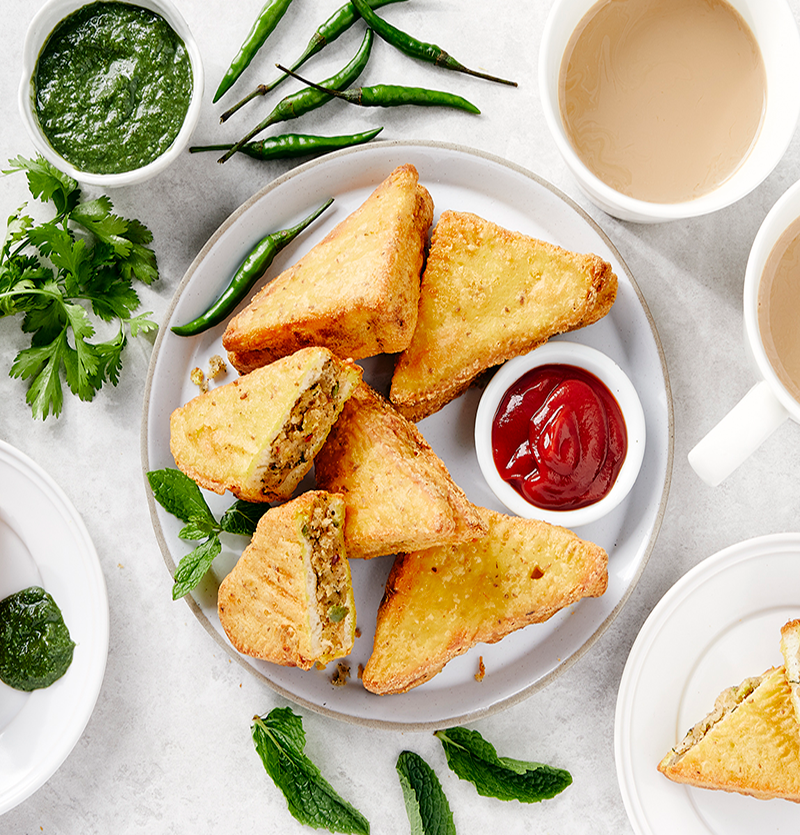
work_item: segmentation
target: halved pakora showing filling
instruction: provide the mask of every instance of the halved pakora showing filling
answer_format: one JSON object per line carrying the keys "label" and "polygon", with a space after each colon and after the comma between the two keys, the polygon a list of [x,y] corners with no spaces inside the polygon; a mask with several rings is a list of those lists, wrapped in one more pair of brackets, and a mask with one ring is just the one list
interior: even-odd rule
{"label": "halved pakora showing filling", "polygon": [[327,348],[307,348],[198,396],[172,413],[170,423],[170,447],[177,466],[201,486],[220,494],[228,490],[241,499],[253,502],[282,500],[290,497],[300,482],[311,469],[314,456],[321,447],[347,399],[361,379],[361,369],[353,363],[339,359]]}
{"label": "halved pakora showing filling", "polygon": [[261,517],[252,540],[234,567],[221,583],[218,593],[218,612],[221,624],[232,645],[243,654],[282,665],[308,669],[347,655],[353,647],[356,627],[356,612],[349,564],[344,544],[343,529],[345,515],[343,497],[322,491],[309,491],[288,502],[270,509]]}

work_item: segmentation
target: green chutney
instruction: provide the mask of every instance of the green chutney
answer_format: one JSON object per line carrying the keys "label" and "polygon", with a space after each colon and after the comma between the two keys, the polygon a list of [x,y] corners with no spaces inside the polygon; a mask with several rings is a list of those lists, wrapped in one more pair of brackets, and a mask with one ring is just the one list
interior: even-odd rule
{"label": "green chutney", "polygon": [[49,36],[39,56],[33,78],[35,110],[43,132],[54,149],[79,170],[98,174],[121,173],[139,168],[159,157],[174,141],[185,119],[192,93],[193,74],[185,44],[163,17],[149,10],[125,3],[101,0],[82,7],[62,20]]}
{"label": "green chutney", "polygon": [[30,691],[50,686],[64,674],[71,664],[75,645],[71,638],[61,612],[51,595],[39,586],[32,586],[0,600],[0,679],[13,688],[24,691]]}

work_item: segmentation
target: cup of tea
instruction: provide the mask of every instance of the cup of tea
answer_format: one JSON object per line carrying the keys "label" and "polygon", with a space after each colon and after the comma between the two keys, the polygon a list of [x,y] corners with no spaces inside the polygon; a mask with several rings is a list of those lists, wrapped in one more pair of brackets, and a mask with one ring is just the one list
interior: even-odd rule
{"label": "cup of tea", "polygon": [[707,484],[717,485],[744,461],[788,418],[800,423],[800,181],[781,197],[766,216],[754,240],[745,272],[743,305],[745,343],[759,380],[744,397],[689,453],[689,463]]}

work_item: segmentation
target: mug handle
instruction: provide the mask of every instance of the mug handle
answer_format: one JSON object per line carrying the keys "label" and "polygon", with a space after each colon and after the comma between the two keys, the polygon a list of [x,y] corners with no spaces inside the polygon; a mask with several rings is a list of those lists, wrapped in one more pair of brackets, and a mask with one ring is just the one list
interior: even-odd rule
{"label": "mug handle", "polygon": [[789,417],[789,413],[775,396],[767,382],[762,380],[750,389],[742,399],[688,454],[689,463],[698,475],[709,485],[716,486],[720,483],[748,457]]}

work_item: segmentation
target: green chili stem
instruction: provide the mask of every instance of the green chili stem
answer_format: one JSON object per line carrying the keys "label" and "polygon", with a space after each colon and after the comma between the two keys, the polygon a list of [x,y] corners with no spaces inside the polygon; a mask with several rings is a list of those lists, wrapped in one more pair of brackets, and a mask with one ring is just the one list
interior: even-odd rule
{"label": "green chili stem", "polygon": [[[310,87],[282,99],[275,107],[272,112],[245,136],[231,147],[217,162],[223,163],[226,161],[259,133],[274,123],[296,118],[327,103],[333,96]],[[362,72],[368,61],[373,41],[372,29],[367,29],[358,51],[351,61],[340,71],[323,83],[324,87],[336,90],[349,86]]]}
{"label": "green chili stem", "polygon": [[[351,27],[359,17],[349,0],[336,11],[324,23],[320,25],[312,36],[304,51],[296,61],[290,65],[292,70],[297,70],[310,58],[336,39]],[[283,73],[279,77],[266,84],[260,84],[245,97],[222,114],[219,121],[224,122],[243,106],[254,98],[268,94],[290,75]],[[367,0],[370,8],[375,9],[391,3],[402,2],[406,0]]]}
{"label": "green chili stem", "polygon": [[292,76],[310,86],[355,105],[367,107],[388,107],[409,105],[420,106],[442,106],[456,108],[477,114],[481,111],[473,104],[461,96],[443,91],[424,88],[395,85],[377,85],[340,90],[332,90],[310,82],[293,72],[289,71]]}
{"label": "green chili stem", "polygon": [[279,252],[291,242],[332,204],[334,198],[329,198],[326,202],[294,226],[268,235],[262,239],[248,255],[236,271],[229,285],[216,301],[201,315],[184,325],[171,327],[171,330],[179,336],[192,336],[203,332],[225,320],[250,291],[255,283],[264,273]]}
{"label": "green chili stem", "polygon": [[500,78],[484,73],[469,69],[451,56],[439,46],[416,39],[386,21],[375,13],[366,0],[350,0],[353,6],[365,21],[376,34],[388,43],[409,56],[449,69],[487,80],[512,86],[518,86],[516,82]]}
{"label": "green chili stem", "polygon": [[225,74],[213,98],[214,104],[228,90],[245,70],[284,15],[292,0],[267,0],[246,38]]}
{"label": "green chili stem", "polygon": [[[316,153],[321,153],[368,142],[384,129],[379,127],[368,131],[349,135],[321,136],[302,134],[285,134],[245,144],[239,152],[258,160],[289,158]],[[233,147],[232,143],[201,146],[193,146],[189,148],[189,153],[228,150]]]}

